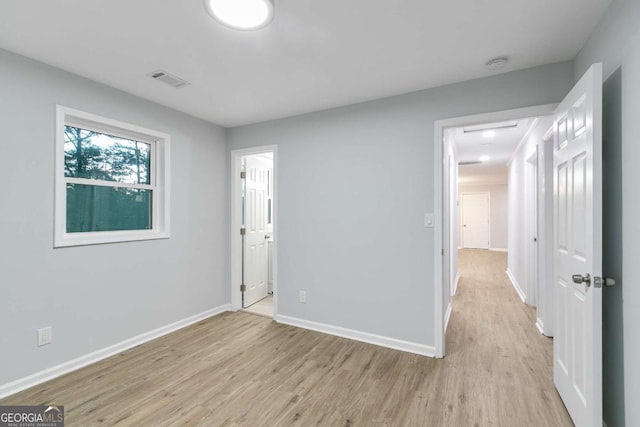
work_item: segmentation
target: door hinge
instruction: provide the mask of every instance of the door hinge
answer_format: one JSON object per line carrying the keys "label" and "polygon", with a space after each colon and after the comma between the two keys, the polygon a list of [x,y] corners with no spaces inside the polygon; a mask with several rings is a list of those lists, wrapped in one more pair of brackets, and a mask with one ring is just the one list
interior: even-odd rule
{"label": "door hinge", "polygon": [[444,250],[443,248],[441,252],[442,256],[444,256]]}
{"label": "door hinge", "polygon": [[240,229],[240,235],[243,235],[243,237],[246,233],[246,227],[245,229],[244,227]]}
{"label": "door hinge", "polygon": [[245,284],[241,284],[240,286],[240,290],[241,292],[245,292],[246,290],[246,286]]}
{"label": "door hinge", "polygon": [[246,179],[246,171],[242,171],[241,173],[240,171],[240,179]]}

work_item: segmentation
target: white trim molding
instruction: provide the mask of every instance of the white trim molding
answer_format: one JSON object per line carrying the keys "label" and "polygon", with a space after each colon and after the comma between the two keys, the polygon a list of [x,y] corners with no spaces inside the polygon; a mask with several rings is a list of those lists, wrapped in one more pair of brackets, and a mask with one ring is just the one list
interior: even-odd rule
{"label": "white trim molding", "polygon": [[445,332],[446,332],[448,325],[452,312],[452,307],[451,303],[449,303],[446,311],[445,318]]}
{"label": "white trim molding", "polygon": [[283,315],[276,315],[275,320],[280,323],[327,334],[341,337],[384,347],[402,351],[430,357],[435,357],[435,347],[411,342],[364,332],[320,323]]}
{"label": "white trim molding", "polygon": [[[453,289],[451,293],[451,296],[453,296],[457,293],[458,283],[459,285],[460,276],[459,271],[457,274],[456,272],[456,277],[455,277]],[[445,328],[446,330],[446,327]]]}
{"label": "white trim molding", "polygon": [[[56,104],[56,118],[54,178],[54,248],[98,244],[170,238],[170,135],[165,133]],[[150,155],[149,184],[117,182],[100,179],[88,179],[81,177],[66,177],[65,172],[65,126],[70,126],[127,139],[131,139],[149,145]],[[106,188],[122,188],[149,191],[151,195],[150,206],[150,229],[67,232],[67,188],[69,184]]]}
{"label": "white trim molding", "polygon": [[226,304],[175,322],[145,333],[136,336],[88,354],[41,371],[35,373],[26,377],[4,384],[0,386],[0,399],[45,382],[81,368],[97,362],[147,342],[184,328],[198,322],[231,310],[230,304]]}
{"label": "white trim molding", "polygon": [[489,248],[490,251],[499,252],[506,252],[504,253],[508,252],[508,249],[506,248],[494,248],[493,247]]}
{"label": "white trim molding", "polygon": [[518,295],[524,304],[525,302],[526,304],[526,297],[519,284],[517,280],[509,269],[507,267],[506,273],[512,284]]}

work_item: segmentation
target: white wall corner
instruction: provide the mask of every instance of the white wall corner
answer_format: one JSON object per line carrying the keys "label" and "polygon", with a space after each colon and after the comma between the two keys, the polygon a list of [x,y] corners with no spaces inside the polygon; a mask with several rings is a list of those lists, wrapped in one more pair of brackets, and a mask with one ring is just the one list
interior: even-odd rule
{"label": "white wall corner", "polygon": [[430,357],[435,357],[435,347],[378,335],[335,326],[320,323],[283,315],[277,315],[275,318],[276,322],[284,324],[340,337],[402,351]]}
{"label": "white wall corner", "polygon": [[45,382],[112,356],[139,345],[176,331],[203,320],[231,310],[230,304],[225,304],[156,329],[125,340],[110,346],[35,373],[26,377],[4,384],[0,385],[0,399]]}
{"label": "white wall corner", "polygon": [[513,286],[523,303],[526,303],[526,296],[519,284],[510,270],[510,269],[507,268],[506,273],[510,280]]}

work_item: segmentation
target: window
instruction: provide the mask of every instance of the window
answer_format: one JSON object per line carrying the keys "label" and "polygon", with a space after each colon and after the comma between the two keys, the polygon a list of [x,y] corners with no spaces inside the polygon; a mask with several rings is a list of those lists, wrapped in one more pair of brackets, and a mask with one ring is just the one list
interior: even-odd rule
{"label": "window", "polygon": [[54,246],[58,247],[165,238],[169,238],[169,135],[57,105],[57,121],[55,183],[55,231]]}

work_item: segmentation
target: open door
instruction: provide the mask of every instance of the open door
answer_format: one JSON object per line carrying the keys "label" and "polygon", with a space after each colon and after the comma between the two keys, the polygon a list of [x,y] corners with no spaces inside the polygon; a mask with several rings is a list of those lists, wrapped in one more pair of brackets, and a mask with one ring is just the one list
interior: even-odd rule
{"label": "open door", "polygon": [[243,309],[268,296],[268,240],[270,236],[268,232],[268,218],[267,205],[269,178],[269,171],[272,166],[268,160],[256,155],[252,155],[245,158],[245,187],[244,208],[245,228],[243,259],[242,268],[245,288],[243,294]]}
{"label": "open door", "polygon": [[554,382],[576,427],[602,426],[602,211],[602,64],[594,64],[581,79],[557,108],[554,114],[554,282],[556,298],[556,320],[554,342]]}

